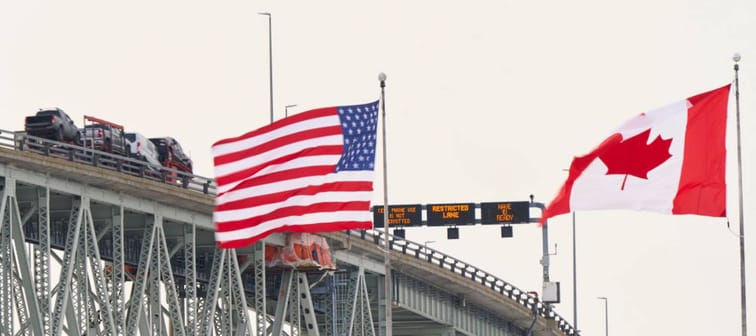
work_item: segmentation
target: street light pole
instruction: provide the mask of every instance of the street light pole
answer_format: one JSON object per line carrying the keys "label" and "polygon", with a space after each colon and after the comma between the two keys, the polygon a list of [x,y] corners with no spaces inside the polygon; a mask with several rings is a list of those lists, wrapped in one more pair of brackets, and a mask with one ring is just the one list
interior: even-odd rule
{"label": "street light pole", "polygon": [[605,336],[607,336],[609,335],[608,330],[608,298],[604,297],[598,297],[598,299],[604,300],[605,308]]}
{"label": "street light pole", "polygon": [[269,87],[270,95],[270,122],[273,123],[274,119],[273,91],[273,78],[272,55],[272,17],[271,13],[267,12],[258,12],[259,15],[263,15],[268,17],[269,39],[269,83],[270,89]]}
{"label": "street light pole", "polygon": [[573,210],[572,215],[572,220],[573,256],[573,320],[574,318],[573,326],[577,334],[579,335],[578,320],[577,297],[577,287],[576,264],[576,222],[575,213]]}
{"label": "street light pole", "polygon": [[293,104],[289,105],[286,105],[285,108],[285,117],[288,117],[288,109],[294,107],[298,106],[296,105],[298,104]]}
{"label": "street light pole", "polygon": [[[577,287],[576,264],[576,216],[574,210],[572,213],[572,231],[573,265],[573,325],[576,335],[579,335],[578,320],[577,297]],[[569,172],[569,169],[563,169],[563,171]]]}

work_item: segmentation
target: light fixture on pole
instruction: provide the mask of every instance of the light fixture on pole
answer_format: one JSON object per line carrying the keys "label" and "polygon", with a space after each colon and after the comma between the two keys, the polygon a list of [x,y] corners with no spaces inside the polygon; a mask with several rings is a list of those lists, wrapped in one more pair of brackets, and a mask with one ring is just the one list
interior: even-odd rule
{"label": "light fixture on pole", "polygon": [[604,297],[598,297],[598,299],[603,300],[604,300],[605,308],[605,336],[607,336],[609,335],[608,330],[608,298]]}
{"label": "light fixture on pole", "polygon": [[387,178],[387,171],[386,132],[385,109],[385,83],[387,76],[382,72],[378,75],[381,91],[381,114],[383,158],[383,186],[384,200],[383,204],[384,216],[384,259],[385,273],[384,278],[385,312],[385,336],[392,336],[392,303],[393,297],[391,289],[391,269],[390,260],[389,227],[388,214],[389,216],[388,203]]}
{"label": "light fixture on pole", "polygon": [[269,42],[269,83],[270,89],[269,87],[270,97],[270,121],[272,124],[274,120],[273,89],[273,78],[272,55],[272,17],[271,13],[267,12],[258,12],[259,15],[263,15],[268,17]]}
{"label": "light fixture on pole", "polygon": [[285,108],[285,117],[288,117],[288,109],[294,107],[298,106],[296,105],[298,104],[289,104],[291,105],[286,105]]}
{"label": "light fixture on pole", "polygon": [[427,253],[428,245],[429,244],[434,243],[437,241],[429,240],[427,242],[426,240],[423,244],[425,252]]}
{"label": "light fixture on pole", "polygon": [[433,243],[437,242],[436,241],[428,240],[423,243],[423,247],[424,247],[422,252],[426,255],[428,261],[431,262],[433,257],[433,253],[429,253],[428,248],[428,244]]}

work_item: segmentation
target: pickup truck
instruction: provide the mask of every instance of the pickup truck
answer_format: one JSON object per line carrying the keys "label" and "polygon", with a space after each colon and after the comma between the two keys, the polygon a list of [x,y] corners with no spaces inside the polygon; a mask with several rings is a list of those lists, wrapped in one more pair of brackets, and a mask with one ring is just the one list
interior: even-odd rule
{"label": "pickup truck", "polygon": [[84,147],[124,156],[128,156],[129,152],[129,145],[125,135],[123,126],[97,118],[89,116],[84,116],[85,121],[93,122],[90,124],[86,124],[81,130],[83,138]]}
{"label": "pickup truck", "polygon": [[33,116],[27,116],[25,119],[25,131],[27,135],[63,142],[72,143],[76,145],[81,145],[81,135],[73,120],[61,109],[57,108],[54,109],[40,110]]}
{"label": "pickup truck", "polygon": [[159,159],[163,166],[177,170],[189,174],[193,174],[193,167],[192,160],[185,154],[180,145],[174,138],[168,137],[164,137],[162,138],[151,138],[149,139],[157,148]]}
{"label": "pickup truck", "polygon": [[127,133],[125,134],[130,146],[130,157],[143,161],[158,167],[162,165],[159,159],[159,155],[156,147],[153,142],[140,133]]}
{"label": "pickup truck", "polygon": [[163,166],[170,169],[174,169],[179,172],[178,174],[174,172],[170,172],[167,177],[167,181],[180,182],[183,187],[186,188],[192,179],[193,170],[192,161],[184,152],[179,144],[174,138],[168,137],[163,137],[161,138],[151,138],[149,139],[157,148],[159,159]]}

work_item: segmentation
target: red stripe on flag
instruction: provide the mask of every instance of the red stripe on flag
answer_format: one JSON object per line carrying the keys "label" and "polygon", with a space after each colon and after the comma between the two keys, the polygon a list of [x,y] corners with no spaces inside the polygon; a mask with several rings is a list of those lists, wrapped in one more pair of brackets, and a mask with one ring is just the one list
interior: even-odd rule
{"label": "red stripe on flag", "polygon": [[306,196],[315,195],[322,192],[347,192],[352,191],[356,192],[363,191],[373,191],[372,182],[368,181],[357,181],[353,182],[334,182],[316,186],[308,186],[304,188],[297,189],[262,195],[250,197],[235,201],[227,202],[220,204],[215,207],[215,211],[223,211],[240,209],[250,207],[260,206],[268,204],[282,202],[294,196]]}
{"label": "red stripe on flag", "polygon": [[313,166],[298,168],[282,171],[278,171],[257,177],[252,177],[243,181],[236,186],[233,190],[239,190],[289,180],[313,176],[319,176],[333,173],[335,169],[335,165],[329,165],[327,166]]}
{"label": "red stripe on flag", "polygon": [[221,248],[242,248],[256,242],[262,238],[274,233],[281,232],[315,232],[338,231],[353,229],[372,229],[372,221],[341,221],[339,222],[324,222],[316,224],[306,225],[294,225],[275,228],[264,232],[258,235],[238,240],[218,241],[218,246]]}
{"label": "red stripe on flag", "polygon": [[246,159],[250,157],[258,155],[280,147],[299,142],[321,137],[343,134],[340,125],[310,129],[272,139],[272,140],[258,145],[254,147],[215,157],[214,162],[216,166],[230,163]]}
{"label": "red stripe on flag", "polygon": [[725,180],[727,108],[730,84],[718,89],[697,95],[687,100],[693,105],[689,108],[685,139],[684,155],[678,192],[673,203],[672,214],[693,214],[718,217],[726,217],[726,184]]}
{"label": "red stripe on flag", "polygon": [[327,108],[322,108],[311,110],[297,114],[291,116],[277,121],[271,124],[262,127],[256,130],[249,132],[237,137],[224,139],[218,141],[213,144],[213,147],[220,145],[231,143],[255,137],[269,132],[273,130],[294,124],[305,120],[328,116],[337,115],[337,107],[329,107]]}
{"label": "red stripe on flag", "polygon": [[[310,156],[331,155],[341,155],[343,151],[343,146],[322,146],[301,151],[272,160],[263,164],[220,177],[216,179],[218,185],[225,185],[247,179],[253,176],[262,170],[270,166],[283,164],[294,159]],[[331,166],[335,169],[335,164]]]}
{"label": "red stripe on flag", "polygon": [[370,207],[370,201],[356,201],[352,202],[329,202],[317,203],[305,206],[291,206],[278,208],[270,213],[254,217],[236,221],[216,222],[216,232],[226,232],[238,230],[254,226],[260,225],[266,222],[277,219],[294,216],[300,216],[306,214],[325,212],[346,211],[368,211]]}

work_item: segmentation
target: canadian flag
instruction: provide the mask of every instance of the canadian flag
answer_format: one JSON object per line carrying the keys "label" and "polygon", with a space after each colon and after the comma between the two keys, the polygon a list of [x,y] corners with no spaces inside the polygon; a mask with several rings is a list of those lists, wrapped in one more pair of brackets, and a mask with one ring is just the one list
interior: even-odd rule
{"label": "canadian flag", "polygon": [[692,214],[724,218],[726,214],[726,184],[725,180],[727,107],[730,88],[729,84],[720,88],[700,94],[649,112],[641,114],[625,123],[590,153],[573,159],[568,178],[555,198],[545,209],[540,220],[541,225],[550,217],[578,210],[617,209],[643,210],[671,214]]}

